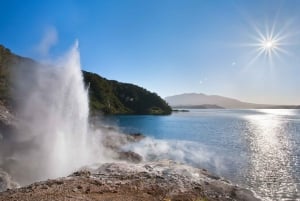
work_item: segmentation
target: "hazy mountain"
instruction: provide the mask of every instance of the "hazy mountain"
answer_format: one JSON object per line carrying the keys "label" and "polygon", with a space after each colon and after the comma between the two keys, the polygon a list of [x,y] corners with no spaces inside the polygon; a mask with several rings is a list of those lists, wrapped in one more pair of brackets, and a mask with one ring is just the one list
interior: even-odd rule
{"label": "hazy mountain", "polygon": [[240,101],[236,99],[221,96],[215,95],[208,95],[201,93],[200,94],[194,93],[187,93],[183,94],[166,97],[165,100],[173,107],[180,107],[189,108],[187,107],[195,108],[195,106],[208,105],[216,105],[223,108],[234,109],[247,109],[272,108],[299,108],[299,106],[285,106],[277,105],[257,104],[249,103]]}
{"label": "hazy mountain", "polygon": [[173,109],[226,109],[223,107],[221,107],[217,105],[205,104],[201,105],[187,105],[173,106]]}

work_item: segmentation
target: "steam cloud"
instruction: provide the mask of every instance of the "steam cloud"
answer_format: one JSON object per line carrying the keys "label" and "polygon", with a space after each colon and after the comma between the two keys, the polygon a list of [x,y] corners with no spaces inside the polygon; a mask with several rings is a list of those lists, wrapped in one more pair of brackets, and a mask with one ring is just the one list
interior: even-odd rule
{"label": "steam cloud", "polygon": [[0,150],[3,155],[0,163],[1,167],[5,170],[22,185],[27,184],[34,181],[68,175],[73,171],[84,166],[101,161],[105,161],[102,147],[100,146],[101,136],[94,132],[90,132],[88,121],[89,116],[88,99],[87,91],[83,83],[83,79],[80,67],[80,59],[78,49],[78,43],[76,42],[73,48],[66,54],[62,60],[55,65],[48,66],[35,64],[19,66],[15,68],[14,78],[15,84],[15,96],[17,103],[18,126],[16,134],[10,138],[10,142],[5,142],[6,146],[1,146]]}
{"label": "steam cloud", "polygon": [[207,168],[216,173],[226,172],[226,169],[224,159],[223,157],[219,156],[211,151],[203,145],[199,143],[189,141],[163,140],[147,138],[135,144],[130,144],[123,149],[127,150],[131,150],[141,155],[144,159],[149,161],[154,160],[167,159],[189,164],[201,168]]}
{"label": "steam cloud", "polygon": [[39,53],[43,56],[47,56],[51,47],[55,45],[56,44],[58,40],[58,36],[56,28],[51,26],[52,27],[48,27],[43,38],[40,42],[36,49],[37,49],[38,53]]}
{"label": "steam cloud", "polygon": [[[15,84],[13,92],[16,103],[17,113],[17,131],[4,139],[0,140],[0,190],[6,190],[4,186],[9,187],[15,187],[18,185],[13,180],[18,182],[22,186],[36,181],[65,176],[82,167],[99,163],[108,162],[112,161],[113,153],[102,146],[103,143],[111,143],[101,139],[108,135],[113,143],[118,144],[117,140],[124,140],[125,138],[118,138],[119,132],[108,129],[98,129],[89,123],[88,92],[84,85],[82,74],[80,67],[80,59],[77,41],[74,46],[58,63],[50,65],[41,65],[34,62],[30,62],[14,68],[13,79]],[[131,150],[141,155],[145,160],[168,159],[184,162],[198,166],[205,164],[211,164],[219,170],[223,161],[209,153],[204,147],[199,147],[199,144],[188,142],[183,142],[156,140],[147,138],[138,143],[129,145],[123,149]],[[44,43],[45,51],[54,40],[54,36]]]}

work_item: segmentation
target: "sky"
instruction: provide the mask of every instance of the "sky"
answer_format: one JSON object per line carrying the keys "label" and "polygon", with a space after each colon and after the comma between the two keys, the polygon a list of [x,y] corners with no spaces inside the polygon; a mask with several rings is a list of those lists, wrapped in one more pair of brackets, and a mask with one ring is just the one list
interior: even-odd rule
{"label": "sky", "polygon": [[147,0],[54,0],[50,1],[30,0],[26,1],[16,0],[0,0],[0,42],[14,53],[35,59],[42,62],[57,59],[66,53],[78,39],[81,58],[82,69],[96,73],[106,78],[128,83],[136,84],[158,94],[162,97],[184,93],[203,93],[211,95],[221,95],[255,103],[284,104],[300,104],[300,1],[296,0]]}

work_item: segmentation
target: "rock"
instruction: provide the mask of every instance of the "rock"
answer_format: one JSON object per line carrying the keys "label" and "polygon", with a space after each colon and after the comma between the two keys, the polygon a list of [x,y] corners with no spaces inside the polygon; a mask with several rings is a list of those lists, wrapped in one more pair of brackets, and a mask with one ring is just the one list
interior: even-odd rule
{"label": "rock", "polygon": [[119,133],[119,132],[111,130],[105,130],[108,132],[103,132],[102,138],[102,142],[105,147],[114,151],[120,151],[123,146],[131,143],[135,143],[140,141],[144,139],[145,137],[144,135],[140,133],[128,134]]}
{"label": "rock", "polygon": [[138,142],[144,139],[145,139],[146,136],[140,133],[130,133],[132,134],[128,134],[127,137],[128,141],[131,142]]}
{"label": "rock", "polygon": [[91,174],[91,172],[87,170],[81,170],[77,171],[70,175],[71,176],[76,176],[85,177],[89,177]]}
{"label": "rock", "polygon": [[143,158],[142,157],[142,156],[134,152],[130,151],[121,151],[117,153],[118,155],[117,159],[122,160],[124,160],[130,162],[137,163],[141,162]]}
{"label": "rock", "polygon": [[125,146],[131,143],[135,143],[140,141],[144,139],[145,137],[144,135],[140,133],[128,134],[124,134],[114,131],[110,130],[109,132],[103,132],[102,141],[103,144],[106,149],[111,152],[110,157],[111,157],[116,160],[121,160],[133,163],[138,163],[142,161],[143,160],[142,156],[134,152],[130,151],[126,151],[122,149]]}

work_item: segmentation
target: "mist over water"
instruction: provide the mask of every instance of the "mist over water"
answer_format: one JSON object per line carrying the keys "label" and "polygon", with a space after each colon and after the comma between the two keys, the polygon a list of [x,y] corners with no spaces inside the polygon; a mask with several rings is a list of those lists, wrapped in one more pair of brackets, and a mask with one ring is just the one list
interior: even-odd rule
{"label": "mist over water", "polygon": [[164,160],[166,159],[188,164],[200,168],[205,168],[218,174],[220,174],[225,171],[226,167],[226,162],[224,157],[221,157],[215,152],[208,147],[201,143],[183,140],[158,139],[150,138],[149,137],[139,142],[134,144],[130,144],[124,147],[125,150],[130,150],[141,155],[146,161],[159,160]]}
{"label": "mist over water", "polygon": [[285,200],[300,200],[300,110],[284,109],[230,110],[223,110],[208,109],[204,110],[190,110],[190,112],[174,113],[169,116],[130,116],[122,115],[111,117],[121,129],[127,132],[133,131],[143,133],[153,138],[138,143],[137,145],[130,145],[129,148],[142,155],[147,159],[159,158],[168,158],[189,164],[198,167],[207,169],[211,172],[224,177],[237,184],[255,191],[264,200],[280,201]]}
{"label": "mist over water", "polygon": [[6,142],[6,146],[2,146],[0,149],[2,156],[0,167],[10,174],[13,179],[20,183],[21,185],[30,183],[34,181],[62,176],[66,176],[75,170],[84,166],[104,160],[103,150],[100,144],[101,139],[97,132],[90,130],[88,120],[89,116],[88,95],[88,91],[84,86],[82,74],[80,67],[80,58],[78,48],[78,43],[76,42],[69,52],[55,64],[48,65],[24,66],[18,66],[14,74],[15,88],[15,97],[17,101],[17,109],[18,129],[15,135],[11,136],[11,140]]}

